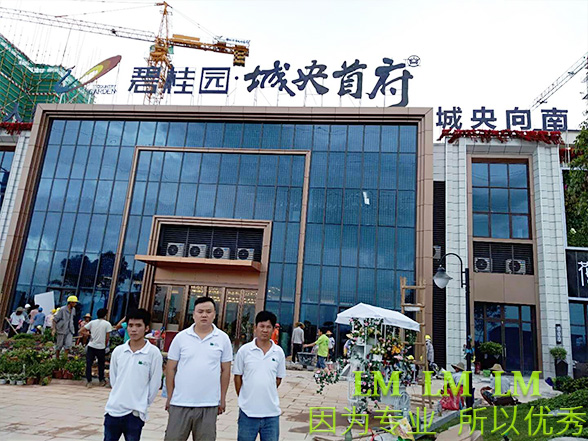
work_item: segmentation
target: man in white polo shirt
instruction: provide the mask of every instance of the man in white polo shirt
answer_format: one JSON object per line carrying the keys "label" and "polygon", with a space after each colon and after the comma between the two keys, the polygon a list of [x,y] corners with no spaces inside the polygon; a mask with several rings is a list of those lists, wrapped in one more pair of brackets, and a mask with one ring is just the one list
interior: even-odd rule
{"label": "man in white polo shirt", "polygon": [[139,441],[144,423],[147,419],[147,409],[153,402],[159,390],[161,384],[163,359],[160,350],[145,339],[145,335],[149,328],[151,316],[144,308],[128,312],[126,317],[130,339],[129,341],[115,348],[112,354],[110,364],[110,381],[112,388],[105,410],[104,431],[104,441],[118,441],[123,434],[126,441]]}
{"label": "man in white polo shirt", "polygon": [[176,335],[169,349],[166,373],[166,384],[168,396],[165,409],[169,411],[168,423],[165,435],[165,441],[186,441],[191,433],[195,441],[214,441],[216,437],[216,424],[217,416],[225,411],[227,390],[230,382],[230,367],[233,357],[232,346],[228,335],[214,326],[213,321],[216,315],[216,305],[211,297],[201,297],[196,300],[193,314],[194,324]]}
{"label": "man in white polo shirt", "polygon": [[281,347],[277,345],[270,339],[277,321],[276,315],[267,311],[262,311],[256,315],[255,324],[255,333],[256,337],[253,341],[242,346],[237,353],[233,369],[235,386],[238,397],[239,410],[238,429],[238,441],[255,441],[259,433],[261,441],[277,441],[279,437],[279,417],[281,413],[277,389],[286,374],[285,365],[285,355]]}

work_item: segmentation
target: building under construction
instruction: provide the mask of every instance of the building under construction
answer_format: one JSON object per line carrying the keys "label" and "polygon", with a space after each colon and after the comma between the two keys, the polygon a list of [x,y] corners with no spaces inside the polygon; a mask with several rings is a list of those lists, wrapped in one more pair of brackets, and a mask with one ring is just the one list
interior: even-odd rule
{"label": "building under construction", "polygon": [[[67,75],[68,71],[64,67],[35,63],[3,36],[0,33],[0,120],[29,122],[33,119],[35,108],[38,103],[93,103],[94,97],[87,89],[83,87],[67,92],[59,94],[54,91],[54,85]],[[75,87],[79,85],[79,81],[70,77],[67,81]]]}

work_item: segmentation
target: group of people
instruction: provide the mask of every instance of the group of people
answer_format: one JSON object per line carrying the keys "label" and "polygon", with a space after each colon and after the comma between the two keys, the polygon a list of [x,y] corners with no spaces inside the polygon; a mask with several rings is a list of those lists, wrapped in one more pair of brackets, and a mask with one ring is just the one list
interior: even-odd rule
{"label": "group of people", "polygon": [[[238,422],[238,441],[254,441],[259,434],[261,441],[274,441],[279,439],[279,417],[281,413],[277,389],[286,375],[284,350],[271,339],[277,323],[276,315],[266,310],[256,314],[253,340],[241,346],[233,359],[233,348],[228,335],[214,325],[216,305],[212,298],[202,297],[196,300],[193,314],[194,324],[176,335],[169,348],[165,376],[167,395],[165,408],[168,412],[168,422],[164,439],[168,441],[185,441],[192,434],[194,440],[213,441],[216,437],[216,422],[218,416],[226,411],[226,397],[230,384],[232,362],[234,386],[238,396],[239,413]],[[117,441],[123,434],[126,441],[138,441],[150,407],[161,385],[162,371],[162,357],[158,348],[145,339],[145,334],[149,331],[150,315],[145,309],[130,311],[125,319],[129,340],[113,350],[110,363],[110,382],[112,389],[105,408],[104,441]],[[94,321],[85,326],[91,333],[95,333]]]}
{"label": "group of people", "polygon": [[47,328],[51,328],[52,324],[53,316],[56,310],[54,310],[46,314],[41,306],[37,305],[32,306],[26,303],[25,307],[19,307],[13,312],[8,320],[9,321],[8,334],[9,338],[12,337],[18,333],[42,333]]}
{"label": "group of people", "polygon": [[296,323],[296,324],[292,334],[292,362],[298,362],[299,360],[298,354],[305,348],[316,347],[317,362],[316,367],[319,369],[324,369],[327,367],[326,362],[328,360],[334,360],[335,356],[335,339],[331,330],[325,327],[318,328],[318,337],[316,341],[312,343],[304,344],[305,337],[304,333],[305,325],[301,322]]}

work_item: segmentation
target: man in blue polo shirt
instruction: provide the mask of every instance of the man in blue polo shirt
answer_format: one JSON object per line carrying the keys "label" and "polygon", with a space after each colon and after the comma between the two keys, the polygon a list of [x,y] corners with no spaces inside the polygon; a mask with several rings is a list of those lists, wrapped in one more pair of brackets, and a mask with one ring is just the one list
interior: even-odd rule
{"label": "man in blue polo shirt", "polygon": [[267,311],[262,311],[256,315],[255,324],[255,333],[256,337],[253,341],[242,346],[237,353],[233,369],[235,386],[238,397],[239,410],[238,427],[238,441],[255,441],[259,433],[261,441],[277,441],[279,437],[279,417],[281,413],[277,389],[286,374],[285,365],[285,355],[281,347],[277,345],[270,339],[277,321],[276,315]]}
{"label": "man in blue polo shirt", "polygon": [[215,301],[209,297],[201,297],[196,300],[193,314],[194,324],[176,335],[169,349],[166,373],[166,384],[168,396],[166,408],[169,412],[168,424],[165,435],[165,441],[186,441],[191,433],[194,441],[214,441],[216,437],[216,424],[217,416],[226,410],[226,396],[230,380],[230,366],[233,359],[232,345],[227,334],[217,328],[213,323],[216,313]]}

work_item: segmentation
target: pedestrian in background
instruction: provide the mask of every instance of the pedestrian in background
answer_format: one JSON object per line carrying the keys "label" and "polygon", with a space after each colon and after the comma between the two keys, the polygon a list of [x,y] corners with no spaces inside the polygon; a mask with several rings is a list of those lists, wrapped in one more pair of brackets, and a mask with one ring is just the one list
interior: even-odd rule
{"label": "pedestrian in background", "polygon": [[279,339],[280,327],[279,323],[277,323],[274,328],[272,335],[271,334],[271,339],[275,344],[279,344]]}
{"label": "pedestrian in background", "polygon": [[279,437],[279,417],[281,413],[277,389],[286,375],[284,350],[270,339],[277,321],[276,315],[268,311],[260,311],[255,318],[255,337],[253,341],[242,346],[237,353],[233,367],[235,388],[238,396],[239,411],[238,426],[238,441],[255,441],[259,433],[260,441],[277,441]]}
{"label": "pedestrian in background", "polygon": [[46,317],[43,311],[43,307],[38,307],[38,311],[33,320],[31,324],[34,333],[43,333],[45,326],[45,321]]}
{"label": "pedestrian in background", "polygon": [[148,409],[157,395],[161,384],[163,359],[160,350],[145,339],[145,335],[149,330],[151,315],[144,309],[138,309],[127,313],[127,327],[130,337],[129,341],[116,347],[111,355],[109,376],[112,389],[105,407],[104,432],[104,441],[118,441],[123,434],[126,441],[139,441],[143,427],[148,418]]}
{"label": "pedestrian in background", "polygon": [[87,323],[80,328],[80,334],[84,337],[89,337],[89,342],[86,349],[86,387],[91,387],[92,381],[92,367],[96,357],[98,364],[99,383],[102,387],[106,385],[105,376],[105,364],[106,348],[109,342],[109,335],[112,330],[111,324],[105,319],[107,312],[107,308],[102,308],[97,311],[97,319]]}
{"label": "pedestrian in background", "polygon": [[327,329],[323,327],[318,329],[318,339],[313,343],[303,345],[304,348],[308,347],[312,347],[316,345],[318,347],[317,356],[317,363],[316,367],[319,369],[325,369],[326,365],[325,361],[329,354],[329,340],[326,334]]}
{"label": "pedestrian in background", "polygon": [[328,345],[329,351],[329,359],[334,362],[335,348],[335,339],[331,330],[327,330],[326,334],[329,340],[329,347]]}
{"label": "pedestrian in background", "polygon": [[298,360],[297,354],[302,351],[304,342],[304,323],[298,322],[292,334],[292,362],[297,362]]}
{"label": "pedestrian in background", "polygon": [[66,355],[70,352],[69,351],[73,344],[73,337],[75,334],[75,306],[77,305],[78,301],[77,297],[72,295],[67,298],[67,305],[60,308],[54,317],[53,322],[55,326],[56,334],[56,357],[59,358],[61,350],[64,350]]}
{"label": "pedestrian in background", "polygon": [[10,338],[18,333],[22,332],[23,326],[26,321],[24,313],[24,307],[19,307],[10,315],[10,321],[11,327],[9,328],[8,337]]}

